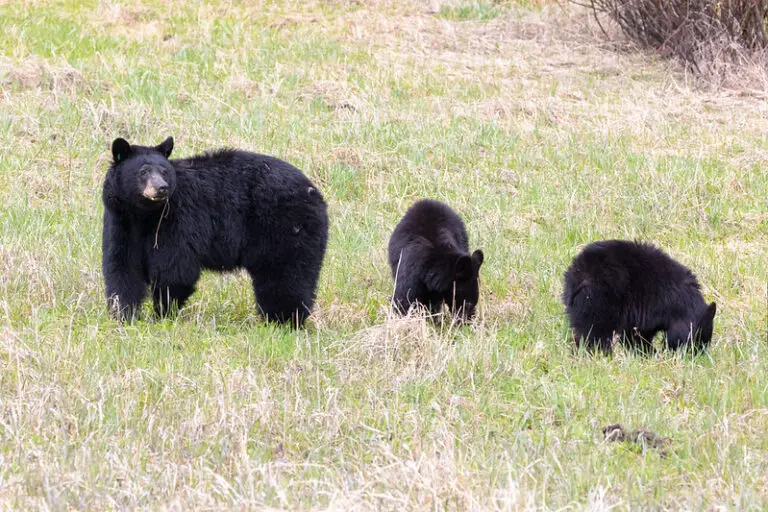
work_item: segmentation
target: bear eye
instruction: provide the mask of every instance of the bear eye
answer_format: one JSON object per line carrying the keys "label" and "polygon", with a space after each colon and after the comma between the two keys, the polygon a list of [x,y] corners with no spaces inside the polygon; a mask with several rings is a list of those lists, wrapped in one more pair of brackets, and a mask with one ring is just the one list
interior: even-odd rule
{"label": "bear eye", "polygon": [[146,176],[148,172],[146,168],[144,167],[143,166],[140,170],[140,174],[142,177]]}

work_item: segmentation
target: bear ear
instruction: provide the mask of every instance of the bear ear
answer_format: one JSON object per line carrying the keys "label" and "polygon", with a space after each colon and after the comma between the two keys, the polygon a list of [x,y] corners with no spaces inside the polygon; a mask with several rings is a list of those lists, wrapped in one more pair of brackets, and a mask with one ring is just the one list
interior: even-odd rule
{"label": "bear ear", "polygon": [[474,251],[472,255],[472,260],[478,269],[481,266],[484,260],[484,255],[482,251],[483,250],[477,249],[479,250]]}
{"label": "bear ear", "polygon": [[461,255],[456,261],[454,271],[456,280],[466,280],[470,278],[472,274],[472,261],[471,257],[466,255]]}
{"label": "bear ear", "polygon": [[168,136],[163,142],[158,145],[155,149],[162,154],[166,158],[170,157],[174,146],[174,141],[173,137]]}
{"label": "bear ear", "polygon": [[711,340],[714,323],[714,317],[716,313],[716,305],[713,301],[706,309],[698,321],[696,328],[702,342],[706,344]]}
{"label": "bear ear", "polygon": [[129,143],[125,139],[121,138],[118,138],[113,141],[112,146],[112,150],[113,158],[115,163],[119,163],[127,159],[130,155],[132,151]]}
{"label": "bear ear", "polygon": [[708,306],[700,320],[700,324],[704,324],[707,323],[712,324],[717,310],[716,303],[712,301]]}

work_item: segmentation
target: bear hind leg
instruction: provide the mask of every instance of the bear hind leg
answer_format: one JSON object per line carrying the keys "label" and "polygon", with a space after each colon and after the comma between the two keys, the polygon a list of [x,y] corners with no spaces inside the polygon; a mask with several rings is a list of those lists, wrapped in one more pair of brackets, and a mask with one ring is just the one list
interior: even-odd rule
{"label": "bear hind leg", "polygon": [[317,278],[302,281],[296,274],[296,269],[287,269],[282,272],[268,272],[262,273],[250,272],[252,279],[257,304],[261,313],[268,322],[275,322],[289,325],[296,327],[301,327],[309,315],[314,304]]}
{"label": "bear hind leg", "polygon": [[612,353],[612,345],[614,332],[621,333],[619,313],[614,298],[601,287],[591,287],[582,286],[572,293],[566,306],[577,348],[583,345],[589,353],[593,353],[598,350],[602,353],[608,355]]}
{"label": "bear hind leg", "polygon": [[299,327],[303,325],[311,310],[314,300],[313,295],[287,289],[281,282],[266,282],[253,285],[258,306],[261,313],[268,322],[275,322]]}
{"label": "bear hind leg", "polygon": [[156,314],[161,317],[167,315],[173,308],[181,309],[189,297],[195,290],[195,285],[169,284],[157,284],[152,288],[153,295],[154,309]]}

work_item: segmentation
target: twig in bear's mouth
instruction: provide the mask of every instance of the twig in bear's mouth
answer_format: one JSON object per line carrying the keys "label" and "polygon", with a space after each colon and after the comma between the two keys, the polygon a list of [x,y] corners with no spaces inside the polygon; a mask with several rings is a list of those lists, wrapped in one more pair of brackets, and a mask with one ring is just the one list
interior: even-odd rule
{"label": "twig in bear's mouth", "polygon": [[158,248],[158,240],[159,230],[163,219],[166,218],[170,208],[169,202],[169,198],[166,196],[165,204],[161,213],[156,230],[154,244],[153,248],[156,249]]}

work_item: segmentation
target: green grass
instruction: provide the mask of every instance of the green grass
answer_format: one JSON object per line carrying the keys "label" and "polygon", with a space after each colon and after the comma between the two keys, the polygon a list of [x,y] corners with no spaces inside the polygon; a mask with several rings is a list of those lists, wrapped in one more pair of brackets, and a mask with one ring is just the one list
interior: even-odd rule
{"label": "green grass", "polygon": [[[766,320],[768,197],[766,106],[758,99],[696,89],[643,56],[617,55],[583,41],[584,16],[556,9],[484,2],[444,4],[435,14],[418,2],[182,2],[43,2],[0,2],[0,315],[0,508],[79,509],[302,508],[367,509],[765,509],[768,504],[768,418]],[[119,326],[107,316],[101,272],[101,186],[112,140],[120,135],[138,143],[156,143],[173,134],[178,157],[225,145],[272,154],[298,165],[321,188],[330,206],[331,234],[313,319],[302,332],[262,325],[246,274],[204,274],[189,305],[175,318]],[[618,351],[612,359],[573,354],[560,297],[563,270],[584,244],[606,237],[651,239],[697,273],[706,298],[719,303],[712,348],[701,358],[665,353],[648,360]],[[387,306],[392,284],[385,256],[388,236],[407,206],[422,196],[450,202],[466,220],[473,247],[485,250],[480,315],[475,325],[458,329],[434,326],[420,318],[388,319]],[[601,427],[617,422],[673,438],[669,457],[602,440]]]}
{"label": "green grass", "polygon": [[489,2],[485,1],[473,2],[460,3],[456,5],[442,5],[439,11],[440,16],[447,19],[460,21],[463,20],[490,20],[498,17],[502,14],[504,9],[503,2],[493,1]]}

